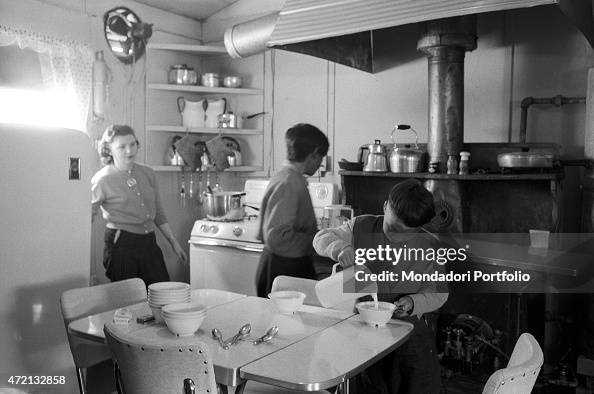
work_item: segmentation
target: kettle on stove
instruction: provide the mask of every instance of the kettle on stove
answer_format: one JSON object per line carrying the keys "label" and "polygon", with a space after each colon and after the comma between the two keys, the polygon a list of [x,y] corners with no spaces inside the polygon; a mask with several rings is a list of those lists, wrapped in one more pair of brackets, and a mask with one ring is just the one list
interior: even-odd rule
{"label": "kettle on stove", "polygon": [[[424,170],[426,159],[426,152],[418,147],[418,136],[415,130],[408,125],[401,125],[395,125],[392,131],[391,137],[394,143],[393,149],[389,156],[389,161],[390,171],[394,173],[413,173],[424,172]],[[402,131],[409,130],[413,132],[415,136],[415,146],[413,149],[410,144],[407,144],[402,147],[398,147],[394,138],[394,131]]]}
{"label": "kettle on stove", "polygon": [[[364,161],[363,172],[384,172],[388,171],[388,163],[384,145],[382,144],[380,140],[375,140],[373,144],[365,145],[359,148],[358,157],[359,163]],[[363,159],[363,153],[366,149],[368,152],[367,156]]]}

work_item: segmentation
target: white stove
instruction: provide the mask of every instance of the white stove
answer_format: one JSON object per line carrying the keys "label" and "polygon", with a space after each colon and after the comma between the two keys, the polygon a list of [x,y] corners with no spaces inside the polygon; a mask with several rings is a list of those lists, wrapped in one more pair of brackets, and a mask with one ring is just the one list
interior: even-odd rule
{"label": "white stove", "polygon": [[243,220],[230,222],[221,222],[204,219],[197,220],[194,224],[191,234],[190,242],[198,241],[202,238],[207,238],[213,240],[224,240],[236,242],[244,242],[258,244],[262,243],[257,238],[259,227],[259,221],[256,215],[251,217],[247,217]]}
{"label": "white stove", "polygon": [[[264,247],[263,243],[257,239],[260,224],[257,207],[259,208],[269,180],[247,180],[245,186],[246,195],[244,199],[246,215],[242,220],[229,222],[222,222],[205,219],[200,219],[195,222],[191,232],[190,245],[190,281],[192,288],[212,288],[252,295],[256,295],[256,286],[255,281],[260,255]],[[337,185],[330,183],[309,183],[310,194],[319,226],[324,206],[335,204],[338,197]]]}

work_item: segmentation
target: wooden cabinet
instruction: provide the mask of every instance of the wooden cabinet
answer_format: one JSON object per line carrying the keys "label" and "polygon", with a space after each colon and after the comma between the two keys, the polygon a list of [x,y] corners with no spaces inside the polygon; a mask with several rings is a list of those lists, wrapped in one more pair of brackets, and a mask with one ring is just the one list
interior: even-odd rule
{"label": "wooden cabinet", "polygon": [[[225,171],[244,172],[263,172],[265,164],[265,147],[264,136],[269,133],[265,126],[269,124],[262,115],[247,119],[248,116],[265,112],[264,103],[264,55],[255,56],[247,60],[235,60],[230,58],[223,46],[151,43],[147,45],[145,125],[145,162],[158,171],[180,171],[180,167],[169,165],[168,152],[174,137],[188,134],[196,141],[206,141],[219,135],[229,136],[237,140],[241,148],[242,166],[231,167]],[[202,99],[215,100],[226,98],[228,110],[243,118],[241,128],[187,128],[182,125],[182,118],[177,105],[178,96],[193,101]],[[240,75],[243,80],[241,88],[209,87],[198,85],[177,85],[168,83],[168,75],[170,67],[175,64],[185,64],[195,69],[199,76],[205,73],[216,73],[223,77],[227,75]]]}

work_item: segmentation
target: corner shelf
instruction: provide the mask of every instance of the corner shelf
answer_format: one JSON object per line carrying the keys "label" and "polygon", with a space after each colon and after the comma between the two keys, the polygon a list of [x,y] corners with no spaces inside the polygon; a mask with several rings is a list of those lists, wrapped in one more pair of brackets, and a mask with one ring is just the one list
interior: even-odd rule
{"label": "corner shelf", "polygon": [[228,94],[249,95],[263,95],[263,89],[247,88],[235,88],[213,87],[209,87],[194,85],[181,85],[169,84],[151,83],[147,85],[149,89],[165,91],[191,92],[196,93]]}
{"label": "corner shelf", "polygon": [[154,125],[148,125],[146,128],[147,131],[156,132],[190,133],[193,134],[211,134],[234,135],[263,135],[263,130],[261,129],[228,128],[186,128],[182,126]]}
{"label": "corner shelf", "polygon": [[[167,165],[168,161],[164,160],[162,152],[169,148],[172,134],[190,135],[193,140],[207,140],[218,135],[237,137],[245,149],[244,166],[230,167],[220,173],[243,173],[258,176],[266,166],[265,147],[268,142],[265,137],[270,131],[270,123],[267,119],[245,120],[243,128],[220,128],[204,127],[188,128],[181,126],[178,109],[175,105],[174,95],[195,95],[204,98],[212,96],[226,97],[236,111],[240,109],[245,113],[265,113],[268,86],[263,82],[266,78],[263,72],[266,60],[265,56],[239,61],[231,58],[223,45],[201,45],[177,43],[147,43],[147,59],[145,81],[145,130],[144,134],[146,146],[145,161],[154,171],[170,173],[190,172],[190,167],[184,167]],[[242,88],[209,87],[198,85],[180,85],[167,83],[168,70],[172,64],[185,64],[196,64],[199,70],[212,69],[230,75],[244,75],[251,84]]]}

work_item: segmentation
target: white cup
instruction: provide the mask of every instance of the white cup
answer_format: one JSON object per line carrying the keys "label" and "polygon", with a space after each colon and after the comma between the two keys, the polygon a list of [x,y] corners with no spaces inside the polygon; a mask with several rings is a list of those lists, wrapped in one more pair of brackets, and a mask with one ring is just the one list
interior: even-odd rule
{"label": "white cup", "polygon": [[550,231],[543,230],[529,229],[530,237],[530,241],[531,247],[536,248],[549,248],[549,239]]}

